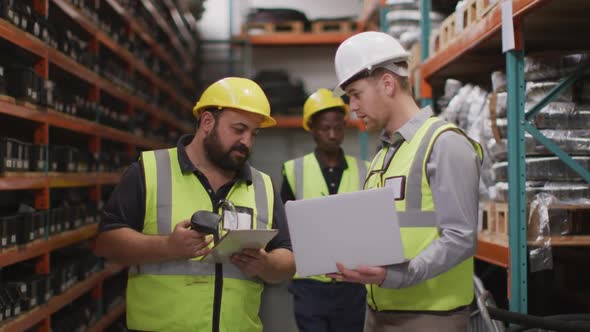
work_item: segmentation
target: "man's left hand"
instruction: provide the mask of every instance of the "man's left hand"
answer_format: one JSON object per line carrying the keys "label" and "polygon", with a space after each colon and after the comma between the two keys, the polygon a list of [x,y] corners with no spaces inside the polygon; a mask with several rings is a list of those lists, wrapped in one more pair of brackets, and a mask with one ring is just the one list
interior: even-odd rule
{"label": "man's left hand", "polygon": [[337,267],[340,272],[326,275],[331,278],[347,282],[357,283],[364,284],[368,284],[381,285],[385,279],[387,271],[384,267],[370,266],[361,266],[356,269],[349,269],[345,268],[341,263],[337,263]]}
{"label": "man's left hand", "polygon": [[261,276],[267,266],[268,258],[268,253],[263,249],[244,249],[242,252],[231,255],[231,262],[239,268],[246,276],[251,277]]}

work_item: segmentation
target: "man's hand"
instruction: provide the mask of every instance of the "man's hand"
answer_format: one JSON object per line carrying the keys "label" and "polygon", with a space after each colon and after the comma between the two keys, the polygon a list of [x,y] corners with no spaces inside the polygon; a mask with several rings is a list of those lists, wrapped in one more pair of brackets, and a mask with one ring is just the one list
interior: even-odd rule
{"label": "man's hand", "polygon": [[387,271],[384,267],[368,266],[362,266],[356,269],[349,269],[345,268],[341,263],[337,263],[337,267],[340,272],[326,275],[331,278],[343,281],[355,283],[381,285],[385,279]]}
{"label": "man's hand", "polygon": [[242,273],[249,277],[260,277],[263,273],[267,267],[268,263],[268,253],[263,249],[243,249],[242,252],[231,255],[231,262],[235,265],[240,269]]}
{"label": "man's hand", "polygon": [[172,259],[188,259],[193,258],[207,254],[212,250],[207,247],[213,239],[207,239],[205,234],[200,233],[194,230],[189,229],[190,225],[190,220],[185,220],[176,225],[172,233],[168,235],[166,243]]}

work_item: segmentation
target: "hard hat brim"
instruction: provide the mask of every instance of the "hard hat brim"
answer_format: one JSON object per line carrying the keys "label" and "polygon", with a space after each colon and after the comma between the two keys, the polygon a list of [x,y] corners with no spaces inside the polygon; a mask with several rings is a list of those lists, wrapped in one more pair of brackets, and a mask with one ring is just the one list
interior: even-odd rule
{"label": "hard hat brim", "polygon": [[[239,110],[249,113],[263,116],[263,120],[260,125],[260,128],[264,128],[271,127],[275,126],[277,123],[275,119],[270,116],[265,115],[255,111],[245,108],[239,108]],[[215,106],[211,105],[198,105],[193,108],[193,115],[197,118],[199,118],[202,112],[208,107],[217,107],[222,109],[227,106],[220,105]]]}

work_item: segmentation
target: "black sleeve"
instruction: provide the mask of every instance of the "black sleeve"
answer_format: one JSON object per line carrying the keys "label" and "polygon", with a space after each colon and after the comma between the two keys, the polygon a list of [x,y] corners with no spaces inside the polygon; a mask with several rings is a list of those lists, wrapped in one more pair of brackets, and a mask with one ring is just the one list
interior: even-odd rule
{"label": "black sleeve", "polygon": [[273,217],[273,222],[272,229],[278,229],[278,234],[267,244],[266,251],[271,251],[280,248],[284,248],[292,251],[291,241],[288,228],[286,215],[284,205],[277,192],[273,185],[274,196]]}
{"label": "black sleeve", "polygon": [[124,173],[119,183],[113,191],[108,201],[104,206],[103,213],[99,227],[99,232],[128,227],[140,232],[142,231],[143,227],[145,212],[145,189],[143,168],[139,161],[130,165]]}
{"label": "black sleeve", "polygon": [[282,171],[283,177],[281,187],[281,198],[283,203],[284,203],[288,201],[295,200],[295,197],[287,179],[284,169],[283,168],[283,173]]}

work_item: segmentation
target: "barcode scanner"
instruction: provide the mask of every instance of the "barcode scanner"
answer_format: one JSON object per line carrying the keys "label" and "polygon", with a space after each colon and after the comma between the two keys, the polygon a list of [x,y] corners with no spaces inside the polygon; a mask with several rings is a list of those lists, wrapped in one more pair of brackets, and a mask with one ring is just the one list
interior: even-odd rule
{"label": "barcode scanner", "polygon": [[219,239],[219,227],[221,220],[221,216],[215,213],[209,211],[201,210],[194,213],[191,217],[190,221],[191,225],[191,229],[203,234],[212,234],[214,237],[214,243],[217,243]]}

